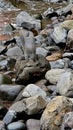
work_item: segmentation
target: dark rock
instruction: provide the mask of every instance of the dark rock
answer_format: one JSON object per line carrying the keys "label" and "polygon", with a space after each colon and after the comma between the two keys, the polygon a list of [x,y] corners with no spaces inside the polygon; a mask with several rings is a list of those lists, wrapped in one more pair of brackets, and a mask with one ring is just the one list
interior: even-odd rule
{"label": "dark rock", "polygon": [[15,67],[17,71],[17,75],[16,80],[17,83],[26,84],[24,83],[28,84],[28,82],[31,82],[29,81],[34,82],[38,79],[44,76],[45,72],[50,69],[50,65],[48,61],[43,57],[42,56],[38,56],[36,61],[31,60],[27,61],[29,60],[22,60],[18,59],[16,63]]}

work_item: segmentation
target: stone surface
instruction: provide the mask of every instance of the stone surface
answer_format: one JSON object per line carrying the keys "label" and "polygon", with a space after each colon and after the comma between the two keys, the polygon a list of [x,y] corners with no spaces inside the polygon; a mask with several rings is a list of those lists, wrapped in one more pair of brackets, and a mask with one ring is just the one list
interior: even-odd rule
{"label": "stone surface", "polygon": [[37,55],[41,55],[45,57],[46,56],[47,56],[49,52],[47,52],[49,51],[41,47],[37,47],[39,48],[36,48],[36,53]]}
{"label": "stone surface", "polygon": [[73,112],[69,112],[65,114],[63,120],[61,128],[61,130],[67,130],[65,129],[72,130],[73,128]]}
{"label": "stone surface", "polygon": [[27,120],[26,124],[27,130],[40,130],[40,121],[38,120],[32,119],[28,119],[30,120]]}
{"label": "stone surface", "polygon": [[33,28],[35,28],[37,30],[41,29],[41,24],[40,20],[37,20],[28,14],[27,12],[23,11],[19,13],[16,18],[16,24],[19,26],[21,26],[22,23],[27,23],[29,25],[33,26]]}
{"label": "stone surface", "polygon": [[55,27],[52,35],[51,36],[51,37],[54,41],[56,44],[61,43],[65,43],[66,39],[66,37],[67,33],[65,29],[64,29],[60,26],[56,26],[58,27]]}
{"label": "stone surface", "polygon": [[0,121],[0,130],[6,130],[5,127],[5,123],[2,121]]}
{"label": "stone surface", "polygon": [[67,37],[66,48],[68,50],[72,50],[73,48],[73,29],[71,29],[68,33]]}
{"label": "stone surface", "polygon": [[24,100],[25,105],[26,103],[26,108],[25,112],[29,115],[37,114],[43,109],[46,107],[46,102],[41,96],[37,95],[32,97],[25,99]]}
{"label": "stone surface", "polygon": [[65,70],[63,69],[52,69],[48,71],[47,71],[45,75],[45,78],[52,84],[56,84],[58,81],[61,75],[61,74],[65,73]]}
{"label": "stone surface", "polygon": [[25,130],[25,124],[23,122],[19,121],[11,123],[7,126],[7,130]]}
{"label": "stone surface", "polygon": [[73,29],[73,20],[65,20],[62,24],[61,22],[61,27],[66,29],[67,30]]}
{"label": "stone surface", "polygon": [[16,112],[12,110],[9,110],[6,114],[4,118],[3,119],[4,123],[7,125],[16,119]]}
{"label": "stone surface", "polygon": [[47,106],[43,113],[40,121],[41,127],[42,130],[48,130],[46,129],[53,130],[60,130],[61,128],[61,124],[63,120],[63,118],[65,114],[66,113],[73,110],[73,103],[72,102],[68,100],[68,98],[61,96],[59,96],[55,98],[51,100],[51,101]]}
{"label": "stone surface", "polygon": [[19,93],[24,87],[25,86],[19,85],[13,85],[9,84],[11,85],[0,85],[0,98],[4,100],[9,100],[10,101],[14,100]]}
{"label": "stone surface", "polygon": [[73,93],[73,73],[71,72],[66,72],[62,75],[61,76],[57,84],[57,88],[59,93],[62,95],[72,97]]}
{"label": "stone surface", "polygon": [[32,84],[28,84],[30,85],[27,85],[23,91],[22,95],[24,96],[22,97],[28,97],[38,95],[42,96],[44,99],[46,96],[46,92],[42,89],[36,85]]}
{"label": "stone surface", "polygon": [[50,65],[49,62],[43,57],[41,56],[37,58],[36,61],[30,60],[29,61],[25,60],[18,59],[16,63],[15,67],[17,71],[17,75],[16,80],[17,84],[18,82],[22,84],[23,84],[27,83],[26,84],[31,81],[31,84],[34,80],[35,81],[41,77],[42,76],[44,76],[45,72],[50,69]]}

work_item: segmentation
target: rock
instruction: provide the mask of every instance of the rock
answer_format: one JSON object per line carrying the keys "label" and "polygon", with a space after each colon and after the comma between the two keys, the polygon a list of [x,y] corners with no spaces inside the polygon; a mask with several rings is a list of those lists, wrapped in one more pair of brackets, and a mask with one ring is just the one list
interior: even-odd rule
{"label": "rock", "polygon": [[45,49],[41,47],[37,47],[36,49],[36,53],[37,55],[41,55],[45,57],[46,56],[47,56],[49,52]]}
{"label": "rock", "polygon": [[73,89],[72,91],[73,87],[72,88],[73,84],[73,77],[72,79],[73,75],[72,72],[64,72],[66,73],[62,74],[57,84],[57,88],[59,93],[62,95],[72,97],[73,93]]}
{"label": "rock", "polygon": [[62,43],[62,44],[66,42],[66,38],[67,34],[66,30],[61,27],[62,26],[59,26],[55,27],[53,32],[51,36],[50,34],[51,37],[58,46],[58,43]]}
{"label": "rock", "polygon": [[[19,13],[16,18],[16,24],[19,26],[21,26],[22,23],[27,23],[31,29],[31,27],[32,27],[36,29],[37,30],[41,29],[41,21],[39,20],[37,20],[28,14],[27,12],[23,11]],[[31,25],[31,26],[30,27],[30,25]]]}
{"label": "rock", "polygon": [[19,121],[11,123],[7,126],[7,130],[25,130],[25,124],[23,122]]}
{"label": "rock", "polygon": [[70,63],[69,61],[69,66],[72,70],[73,68],[73,59]]}
{"label": "rock", "polygon": [[73,29],[73,20],[65,20],[65,21],[61,23],[61,27],[67,29],[65,30],[69,30]]}
{"label": "rock", "polygon": [[46,96],[46,92],[36,85],[32,84],[28,84],[30,85],[27,85],[23,91],[22,95],[24,96],[22,97],[28,97],[38,95],[42,96],[44,99]]}
{"label": "rock", "polygon": [[10,48],[9,48],[6,54],[8,55],[6,56],[22,56],[23,54],[22,50],[17,46],[14,47]]}
{"label": "rock", "polygon": [[37,114],[43,109],[46,107],[46,102],[41,96],[37,95],[31,97],[30,98],[24,99],[25,105],[26,103],[26,108],[25,112],[29,115]]}
{"label": "rock", "polygon": [[34,80],[35,81],[42,76],[44,76],[45,72],[50,69],[50,64],[49,63],[44,57],[40,56],[39,58],[38,56],[36,61],[31,60],[27,61],[28,60],[22,60],[18,59],[16,63],[15,67],[17,71],[16,83],[17,82],[18,82],[22,84],[25,84],[26,82],[26,84],[31,81],[31,84]]}
{"label": "rock", "polygon": [[1,46],[0,44],[0,55],[4,55],[7,51],[7,48],[5,46]]}
{"label": "rock", "polygon": [[6,130],[5,127],[5,123],[2,121],[0,121],[0,130]]}
{"label": "rock", "polygon": [[12,105],[9,109],[9,111],[13,111],[20,114],[20,113],[24,113],[26,109],[26,106],[23,100],[19,100],[21,101],[16,102],[13,104]]}
{"label": "rock", "polygon": [[59,47],[55,45],[56,46],[48,46],[44,48],[52,53],[55,53],[55,51],[57,55],[58,54],[57,51],[61,52],[60,51],[60,48]]}
{"label": "rock", "polygon": [[73,53],[71,52],[66,52],[63,54],[63,58],[67,58],[72,59],[73,55]]}
{"label": "rock", "polygon": [[0,74],[0,85],[3,84],[12,84],[12,81],[10,77],[6,75],[2,74]]}
{"label": "rock", "polygon": [[44,17],[50,18],[55,16],[56,15],[58,14],[55,14],[54,9],[51,7],[49,7],[43,14]]}
{"label": "rock", "polygon": [[65,65],[64,61],[61,59],[60,60],[52,61],[50,62],[51,68],[52,69],[54,69],[57,68],[55,69],[60,68],[58,69],[63,69]]}
{"label": "rock", "polygon": [[73,50],[73,29],[72,29],[68,32],[66,45],[66,50],[70,50],[68,51]]}
{"label": "rock", "polygon": [[51,55],[46,57],[47,60],[50,61],[54,61],[60,59],[62,57],[62,53],[60,52],[56,52]]}
{"label": "rock", "polygon": [[24,87],[25,86],[19,85],[14,85],[8,84],[10,85],[6,85],[2,84],[4,85],[0,85],[0,98],[6,100],[13,101],[19,93]]}
{"label": "rock", "polygon": [[11,110],[9,110],[6,114],[4,118],[3,117],[3,122],[7,125],[16,119],[17,115],[17,113],[15,111]]}
{"label": "rock", "polygon": [[69,112],[65,114],[63,120],[61,128],[61,130],[65,130],[68,129],[72,130],[73,128],[73,112]]}
{"label": "rock", "polygon": [[73,4],[69,4],[65,7],[61,8],[57,10],[56,11],[57,14],[61,16],[64,15],[62,16],[66,16],[70,14],[71,16],[72,13],[71,8],[73,8]]}
{"label": "rock", "polygon": [[63,69],[52,69],[48,71],[47,70],[45,77],[51,84],[56,84],[63,73],[65,73],[65,70]]}
{"label": "rock", "polygon": [[56,97],[53,99],[51,101],[47,106],[43,113],[40,121],[41,127],[42,130],[48,130],[46,129],[53,130],[60,130],[63,119],[63,118],[65,114],[66,113],[73,110],[73,103],[71,101],[70,102],[68,98],[61,96],[57,96],[59,97]]}
{"label": "rock", "polygon": [[3,103],[1,99],[0,100],[0,120],[4,120],[3,119],[7,112],[7,109]]}
{"label": "rock", "polygon": [[30,120],[27,120],[26,124],[27,130],[40,130],[40,121],[38,120],[32,119],[28,119]]}

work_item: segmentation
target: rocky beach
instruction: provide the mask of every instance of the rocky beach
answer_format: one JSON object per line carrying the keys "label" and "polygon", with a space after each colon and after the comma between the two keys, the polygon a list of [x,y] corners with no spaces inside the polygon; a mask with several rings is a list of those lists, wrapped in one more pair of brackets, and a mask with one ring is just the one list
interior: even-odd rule
{"label": "rocky beach", "polygon": [[73,130],[73,1],[71,0],[0,0],[0,130]]}

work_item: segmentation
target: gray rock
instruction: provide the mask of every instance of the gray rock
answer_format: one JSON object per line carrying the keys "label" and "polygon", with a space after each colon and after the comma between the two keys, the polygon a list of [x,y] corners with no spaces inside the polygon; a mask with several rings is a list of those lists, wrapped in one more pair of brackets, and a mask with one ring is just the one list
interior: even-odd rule
{"label": "gray rock", "polygon": [[63,54],[63,58],[72,58],[73,54],[72,52],[66,52]]}
{"label": "gray rock", "polygon": [[24,84],[29,82],[27,81],[32,81],[30,82],[36,81],[37,78],[39,78],[44,75],[46,71],[50,69],[50,64],[49,63],[44,57],[40,56],[38,57],[37,57],[36,61],[30,60],[29,61],[25,60],[18,59],[16,63],[15,67],[17,71],[17,75],[16,82],[21,82],[21,85],[23,83]]}
{"label": "gray rock", "polygon": [[[16,18],[16,24],[19,26],[21,26],[22,23],[27,23],[31,29],[32,26],[33,27],[37,30],[41,29],[41,21],[39,20],[37,20],[28,14],[27,12],[23,11],[19,13]],[[31,26],[30,27],[30,25],[31,25]]]}
{"label": "gray rock", "polygon": [[19,85],[10,85],[12,84],[8,85],[3,85],[5,84],[1,85],[0,86],[0,98],[6,100],[10,100],[10,101],[14,100],[19,93],[24,87],[25,86]]}
{"label": "gray rock", "polygon": [[41,47],[37,47],[36,49],[36,53],[37,55],[41,55],[45,57],[47,56],[49,52],[47,52],[49,51]]}
{"label": "gray rock", "polygon": [[30,120],[27,120],[26,124],[27,130],[40,130],[40,121],[38,120],[32,119],[28,119]]}
{"label": "gray rock", "polygon": [[3,117],[3,121],[6,125],[10,123],[15,119],[16,119],[17,115],[18,114],[14,111],[12,110],[9,110],[6,114],[4,118]]}
{"label": "gray rock", "polygon": [[22,56],[23,54],[22,50],[17,46],[14,47],[10,48],[9,48],[6,54],[8,55],[6,56]]}
{"label": "gray rock", "polygon": [[56,69],[54,68],[58,69],[57,68],[61,69],[64,68],[65,65],[63,60],[61,59],[59,60],[58,60],[50,62],[51,68],[52,69]]}
{"label": "gray rock", "polygon": [[73,29],[71,29],[68,33],[67,37],[66,48],[68,50],[69,50],[73,49]]}
{"label": "gray rock", "polygon": [[65,73],[65,70],[63,69],[52,69],[48,71],[47,70],[45,77],[51,84],[56,84],[63,73]]}
{"label": "gray rock", "polygon": [[7,126],[7,130],[25,130],[25,124],[23,122],[19,121],[11,123]]}
{"label": "gray rock", "polygon": [[57,84],[57,88],[59,93],[62,95],[66,96],[73,97],[72,94],[73,96],[73,73],[71,72],[64,72],[66,73],[62,74]]}
{"label": "gray rock", "polygon": [[46,129],[53,130],[60,130],[64,115],[66,115],[64,114],[73,110],[73,103],[71,101],[70,102],[68,98],[62,96],[58,96],[54,98],[50,101],[50,104],[49,102],[41,117],[40,123],[41,127],[42,130],[48,130]]}
{"label": "gray rock", "polygon": [[52,35],[50,35],[52,39],[53,39],[56,44],[61,43],[65,43],[66,42],[66,38],[67,34],[66,30],[61,27],[62,26],[58,26],[56,27],[55,27]]}
{"label": "gray rock", "polygon": [[23,91],[22,95],[24,96],[22,97],[29,97],[32,96],[30,97],[37,95],[39,95],[43,97],[44,99],[46,96],[46,92],[42,89],[36,85],[32,84],[28,84],[30,85],[27,85]]}
{"label": "gray rock", "polygon": [[65,114],[63,120],[61,128],[61,130],[69,129],[72,130],[73,128],[73,112],[69,112]]}

